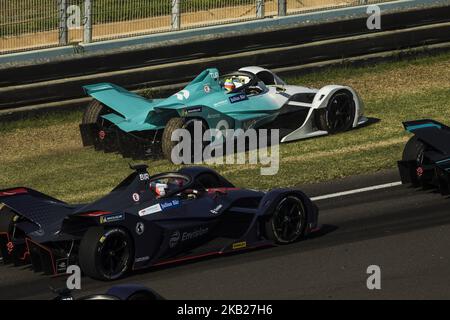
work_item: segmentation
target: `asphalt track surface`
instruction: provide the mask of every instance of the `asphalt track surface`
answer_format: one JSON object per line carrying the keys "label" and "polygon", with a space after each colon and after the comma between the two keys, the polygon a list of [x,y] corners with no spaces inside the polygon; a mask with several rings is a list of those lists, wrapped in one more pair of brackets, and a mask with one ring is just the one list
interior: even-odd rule
{"label": "asphalt track surface", "polygon": [[[125,283],[135,283],[151,287],[167,299],[450,299],[450,199],[434,192],[414,189],[404,186],[392,187],[317,201],[320,211],[320,222],[324,225],[321,231],[311,238],[292,245],[268,248],[231,255],[206,259],[132,274],[126,278],[113,283],[99,282],[82,277],[82,291],[75,292],[75,296],[105,292],[112,284]],[[20,268],[1,265],[0,270],[0,299],[48,299],[53,296],[48,286],[64,287],[65,277],[54,278],[33,273],[25,267]],[[327,183],[303,186],[303,190],[312,197],[399,181],[396,171],[384,171],[374,175],[348,178]],[[381,290],[367,290],[367,267],[371,265],[378,265],[381,269]]]}

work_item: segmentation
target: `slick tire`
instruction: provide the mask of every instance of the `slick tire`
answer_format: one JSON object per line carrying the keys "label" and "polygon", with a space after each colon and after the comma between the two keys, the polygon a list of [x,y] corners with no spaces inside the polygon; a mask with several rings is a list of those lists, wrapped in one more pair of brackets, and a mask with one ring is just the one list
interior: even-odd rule
{"label": "slick tire", "polygon": [[356,108],[352,93],[348,90],[343,89],[334,93],[330,99],[326,108],[318,109],[316,115],[316,124],[319,130],[326,131],[331,134],[347,131],[352,128],[356,113]]}
{"label": "slick tire", "polygon": [[288,195],[290,196],[283,197],[277,204],[270,218],[265,222],[265,229],[266,237],[276,243],[281,245],[293,243],[303,237],[306,229],[306,209],[301,199],[295,195]]}
{"label": "slick tire", "polygon": [[134,253],[132,241],[130,237],[126,231],[120,228],[115,228],[107,229],[100,227],[92,227],[86,232],[81,241],[79,249],[79,263],[82,271],[88,276],[94,279],[105,281],[115,280],[124,276],[130,269],[134,257]]}
{"label": "slick tire", "polygon": [[97,123],[99,119],[99,117],[103,114],[105,110],[105,106],[97,100],[93,100],[88,106],[85,111],[82,118],[82,124],[88,124]]}
{"label": "slick tire", "polygon": [[425,151],[425,144],[420,141],[417,137],[418,136],[412,136],[406,144],[404,149],[403,151],[402,160],[405,161],[416,161],[419,166],[423,161],[423,155]]}
{"label": "slick tire", "polygon": [[[193,130],[193,124],[197,121],[201,121],[202,125],[202,137],[207,128],[206,124],[200,119],[175,117],[171,119],[167,122],[166,126],[163,132],[162,141],[162,150],[164,158],[172,162],[172,149],[180,142],[171,140],[172,136],[175,130],[180,129],[184,129],[188,130],[191,134],[192,143],[191,145],[192,153],[190,158],[192,164],[193,156],[193,145],[194,141]],[[203,143],[202,152],[206,145]]]}

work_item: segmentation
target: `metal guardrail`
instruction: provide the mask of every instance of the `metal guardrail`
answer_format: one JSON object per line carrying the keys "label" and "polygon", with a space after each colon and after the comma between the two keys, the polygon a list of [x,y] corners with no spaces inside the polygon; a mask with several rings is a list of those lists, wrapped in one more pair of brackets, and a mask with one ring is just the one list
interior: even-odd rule
{"label": "metal guardrail", "polygon": [[[327,21],[327,17],[336,17],[333,13],[338,11],[328,11],[323,23],[295,24],[288,28],[258,29],[253,32],[240,34],[232,33],[226,37],[197,39],[185,42],[171,41],[161,46],[137,47],[132,50],[108,51],[95,55],[82,55],[61,60],[57,59],[41,63],[19,65],[13,64],[1,69],[0,86],[0,116],[5,116],[45,110],[64,110],[84,105],[88,99],[81,88],[85,84],[101,82],[112,82],[132,90],[144,88],[151,88],[157,92],[175,91],[180,84],[190,80],[201,70],[214,65],[225,73],[246,65],[259,65],[287,71],[328,62],[338,63],[359,57],[363,60],[369,55],[373,59],[386,56],[390,51],[395,56],[402,54],[401,50],[441,50],[449,47],[450,35],[450,6],[431,6],[410,10],[394,10],[383,15],[383,30],[375,32],[368,30],[366,26],[367,15],[355,15],[353,10],[365,12],[364,7],[339,10],[344,16],[352,18]],[[311,19],[310,14],[291,17]],[[246,43],[246,50],[233,44]],[[252,21],[245,24],[265,23],[265,21]],[[213,27],[222,29],[235,26]],[[188,32],[199,32],[204,30],[192,30]],[[392,6],[388,3],[380,6]]]}
{"label": "metal guardrail", "polygon": [[105,40],[172,31],[272,17],[335,8],[356,6],[370,3],[387,2],[389,0],[125,0],[1,0],[0,5],[0,54],[78,43],[88,43]]}

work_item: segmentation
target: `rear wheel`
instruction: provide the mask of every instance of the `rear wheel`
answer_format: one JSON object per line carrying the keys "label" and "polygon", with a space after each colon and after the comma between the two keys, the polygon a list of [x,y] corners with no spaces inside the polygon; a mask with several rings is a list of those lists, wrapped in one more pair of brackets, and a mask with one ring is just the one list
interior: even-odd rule
{"label": "rear wheel", "polygon": [[[190,159],[191,164],[194,160],[194,149],[195,143],[194,128],[196,123],[201,123],[202,154],[205,147],[206,147],[207,143],[203,142],[203,136],[206,130],[207,130],[207,126],[202,120],[194,118],[183,118],[177,117],[171,119],[167,122],[166,126],[163,132],[162,141],[162,149],[164,157],[169,160],[172,160],[172,151],[174,147],[180,143],[179,141],[172,141],[172,136],[174,132],[178,129],[183,129],[187,130],[190,134],[191,140],[191,154],[187,158]],[[186,158],[181,153],[177,155],[181,158]],[[182,161],[185,163],[187,161]]]}
{"label": "rear wheel", "polygon": [[426,145],[422,142],[414,135],[407,143],[403,151],[402,160],[405,161],[415,161],[416,165],[416,175],[418,180],[420,181],[424,174],[424,154],[426,150]]}
{"label": "rear wheel", "polygon": [[114,280],[123,276],[129,269],[132,263],[133,255],[132,240],[126,231],[120,228],[105,229],[100,227],[93,227],[88,230],[83,237],[79,249],[79,261],[82,271],[87,275],[92,278],[100,280]]}
{"label": "rear wheel", "polygon": [[89,146],[94,145],[97,139],[103,140],[106,134],[105,131],[98,129],[103,127],[103,122],[101,116],[107,113],[108,109],[103,104],[96,100],[93,100],[87,107],[83,115],[82,119],[81,128],[81,133],[84,146]]}
{"label": "rear wheel", "polygon": [[423,164],[423,156],[425,151],[425,147],[424,143],[419,140],[416,136],[412,136],[405,146],[404,150],[403,151],[402,160],[405,161],[415,161],[419,164]]}
{"label": "rear wheel", "polygon": [[352,93],[347,90],[339,90],[331,97],[326,108],[317,110],[316,124],[320,130],[326,131],[332,134],[334,133],[343,132],[351,129],[355,118],[356,108]]}
{"label": "rear wheel", "polygon": [[306,212],[302,201],[297,196],[291,195],[281,199],[277,205],[272,215],[265,225],[266,229],[266,234],[268,238],[278,244],[289,244],[294,242],[304,235],[306,223]]}
{"label": "rear wheel", "polygon": [[97,100],[93,100],[88,106],[85,111],[83,115],[82,122],[82,124],[93,124],[98,122],[101,115],[105,113],[106,109],[104,105],[98,101]]}

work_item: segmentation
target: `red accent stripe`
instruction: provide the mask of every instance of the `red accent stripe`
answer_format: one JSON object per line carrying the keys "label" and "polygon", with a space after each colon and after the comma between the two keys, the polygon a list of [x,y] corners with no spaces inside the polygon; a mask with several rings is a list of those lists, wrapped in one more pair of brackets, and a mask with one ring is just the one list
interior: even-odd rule
{"label": "red accent stripe", "polygon": [[241,190],[238,188],[211,188],[206,190],[208,191],[206,192],[211,193],[227,193],[225,192],[230,191]]}
{"label": "red accent stripe", "polygon": [[191,260],[198,259],[210,256],[226,254],[241,251],[245,251],[254,250],[259,248],[273,246],[273,244],[263,243],[262,244],[251,246],[245,248],[229,251],[223,252],[225,251],[220,251],[210,252],[202,254],[191,256],[183,257],[175,259],[169,260],[165,260],[152,265],[153,267],[165,265],[170,264],[178,263]]}
{"label": "red accent stripe", "polygon": [[216,255],[220,255],[224,253],[220,251],[216,251],[218,252],[210,252],[208,253],[191,256],[184,257],[175,259],[162,261],[155,264],[152,266],[158,266],[176,263],[187,261],[195,259],[199,259],[205,257]]}
{"label": "red accent stripe", "polygon": [[30,254],[28,250],[26,251],[25,251],[23,255],[20,259],[20,260],[25,261],[26,259]]}
{"label": "red accent stripe", "polygon": [[18,189],[13,189],[0,192],[0,196],[12,196],[20,194],[24,194],[28,193],[28,190],[24,188],[16,188]]}
{"label": "red accent stripe", "polygon": [[111,214],[113,212],[101,211],[95,211],[93,212],[83,213],[78,216],[82,216],[95,217]]}

